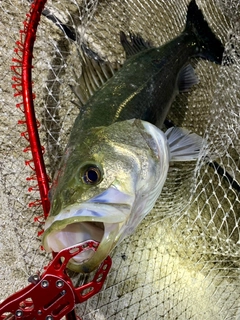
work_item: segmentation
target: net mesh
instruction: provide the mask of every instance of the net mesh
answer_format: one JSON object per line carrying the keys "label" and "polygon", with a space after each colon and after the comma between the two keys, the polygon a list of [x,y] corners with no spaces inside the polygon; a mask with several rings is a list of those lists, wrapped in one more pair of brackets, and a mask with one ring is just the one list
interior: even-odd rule
{"label": "net mesh", "polygon": [[[199,84],[190,92],[178,96],[168,116],[175,125],[187,127],[205,138],[206,145],[201,152],[202,157],[197,163],[179,164],[171,167],[163,191],[154,208],[137,229],[135,233],[120,244],[112,253],[113,265],[103,291],[78,307],[77,314],[85,320],[102,319],[200,319],[240,319],[240,287],[239,282],[240,232],[239,228],[240,206],[239,118],[240,18],[239,0],[202,0],[197,2],[212,29],[225,45],[225,61],[231,61],[230,65],[217,66],[207,61],[194,62]],[[119,40],[119,31],[138,33],[154,45],[159,46],[180,33],[184,26],[188,1],[182,0],[121,1],[99,0],[47,1],[46,8],[77,35],[76,41],[71,41],[65,33],[46,17],[42,17],[38,30],[34,49],[33,74],[36,115],[41,124],[40,131],[41,143],[46,147],[45,158],[48,173],[51,178],[60,160],[74,120],[78,113],[77,100],[69,85],[77,85],[81,70],[78,48],[84,42],[103,59],[115,63],[123,63],[125,56]],[[1,22],[0,78],[1,104],[0,131],[1,135],[0,186],[1,194],[0,257],[1,300],[26,285],[26,279],[46,264],[49,258],[44,251],[40,251],[41,239],[37,235],[40,226],[33,218],[42,214],[41,207],[35,206],[29,208],[28,204],[38,199],[39,195],[35,188],[36,181],[25,179],[33,174],[30,167],[23,164],[31,158],[29,151],[22,152],[28,144],[20,134],[26,130],[24,124],[16,125],[24,116],[15,105],[21,97],[13,98],[11,65],[15,43],[19,38],[19,31],[29,9],[29,1],[6,0],[0,2]]]}

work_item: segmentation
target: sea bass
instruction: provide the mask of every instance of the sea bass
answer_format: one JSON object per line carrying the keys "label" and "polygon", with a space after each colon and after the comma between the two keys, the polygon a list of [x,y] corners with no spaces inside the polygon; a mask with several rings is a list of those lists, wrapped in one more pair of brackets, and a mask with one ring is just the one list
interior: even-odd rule
{"label": "sea bass", "polygon": [[58,252],[63,249],[88,240],[94,240],[100,242],[96,252],[86,251],[74,257],[69,264],[69,268],[77,272],[88,273],[96,269],[117,244],[125,237],[131,234],[142,220],[151,210],[160,194],[166,179],[170,161],[186,161],[198,159],[202,139],[195,134],[181,128],[172,128],[163,133],[160,129],[166,117],[173,99],[179,91],[188,89],[197,82],[188,60],[192,57],[201,57],[221,64],[223,46],[210,29],[195,1],[191,1],[188,8],[186,28],[177,38],[158,48],[149,48],[148,43],[138,37],[132,37],[132,41],[128,42],[124,34],[121,34],[121,40],[128,57],[123,67],[101,86],[89,99],[75,121],[60,167],[55,176],[50,195],[51,207],[50,214],[46,222],[43,238],[43,246],[48,251]]}

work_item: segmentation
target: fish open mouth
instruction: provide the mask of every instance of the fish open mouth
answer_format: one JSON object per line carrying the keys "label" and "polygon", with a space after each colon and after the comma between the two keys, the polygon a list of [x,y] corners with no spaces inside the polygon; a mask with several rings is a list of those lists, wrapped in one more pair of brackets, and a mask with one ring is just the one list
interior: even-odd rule
{"label": "fish open mouth", "polygon": [[[104,223],[100,222],[77,222],[68,225],[63,229],[59,231],[54,231],[49,234],[47,239],[48,245],[52,251],[57,252],[61,251],[61,250],[86,241],[88,240],[92,240],[96,241],[100,243],[102,241],[104,234]],[[87,250],[73,257],[70,261],[75,264],[79,264],[83,263],[92,257],[95,252],[91,250]]]}
{"label": "fish open mouth", "polygon": [[77,272],[88,273],[96,269],[109,254],[118,241],[120,234],[120,230],[130,211],[130,206],[126,205],[121,206],[105,204],[86,203],[84,204],[75,204],[64,209],[56,216],[49,217],[45,224],[45,231],[43,237],[43,246],[47,252],[58,252],[62,250],[84,242],[88,240],[98,241],[99,245],[96,251],[91,250],[86,250],[73,257],[68,264],[69,269]]}

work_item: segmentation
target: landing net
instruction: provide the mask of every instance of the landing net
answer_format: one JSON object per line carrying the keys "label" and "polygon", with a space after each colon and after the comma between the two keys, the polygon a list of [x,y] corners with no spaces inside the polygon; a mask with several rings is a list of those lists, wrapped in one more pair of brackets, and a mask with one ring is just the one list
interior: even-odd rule
{"label": "landing net", "polygon": [[[230,66],[217,66],[207,61],[200,61],[194,66],[200,83],[190,92],[177,97],[168,117],[175,125],[188,128],[205,138],[208,143],[201,152],[202,158],[196,163],[175,165],[171,167],[164,189],[153,210],[140,225],[135,233],[120,244],[112,254],[113,265],[103,291],[78,307],[77,313],[85,320],[119,319],[182,319],[240,319],[240,287],[239,283],[240,251],[240,161],[239,123],[240,51],[240,6],[238,0],[202,0],[197,2],[212,29],[225,45],[225,59],[232,62]],[[81,73],[78,47],[84,42],[103,59],[116,63],[123,63],[125,56],[119,40],[119,31],[138,33],[145,39],[158,46],[178,35],[184,27],[188,1],[183,0],[119,1],[76,0],[68,1],[47,1],[45,14],[54,15],[76,35],[76,41],[71,40],[65,30],[56,25],[49,19],[42,16],[37,32],[37,37],[34,48],[33,71],[36,116],[41,126],[39,130],[41,143],[45,149],[44,158],[48,175],[52,177],[61,158],[74,120],[78,114],[77,99],[69,87],[76,84]],[[18,97],[13,97],[14,91],[11,87],[13,74],[10,70],[14,49],[30,6],[29,1],[5,0],[0,3],[1,20],[0,81],[0,99],[1,111],[0,124],[1,146],[0,173],[1,194],[0,257],[1,300],[26,285],[26,279],[44,266],[50,257],[40,250],[41,240],[37,233],[41,230],[41,222],[34,222],[34,218],[43,215],[42,208],[38,205],[39,193],[30,166],[23,164],[31,158],[26,141],[22,136],[26,125],[21,122],[22,114],[16,105]]]}

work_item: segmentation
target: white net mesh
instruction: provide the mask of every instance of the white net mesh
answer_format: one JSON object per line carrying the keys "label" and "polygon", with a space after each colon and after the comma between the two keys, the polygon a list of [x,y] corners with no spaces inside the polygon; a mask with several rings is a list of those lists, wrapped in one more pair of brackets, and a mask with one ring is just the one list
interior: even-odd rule
{"label": "white net mesh", "polygon": [[[200,82],[191,92],[179,95],[173,105],[168,117],[176,126],[183,126],[205,137],[207,145],[201,153],[204,157],[198,163],[180,164],[171,167],[164,189],[153,210],[140,225],[135,233],[116,248],[112,255],[113,265],[103,291],[78,307],[77,312],[84,320],[119,319],[240,319],[240,287],[239,283],[240,233],[239,227],[240,213],[240,164],[239,121],[240,15],[239,0],[202,0],[197,2],[212,29],[225,44],[226,56],[232,62],[230,66],[217,66],[207,61],[198,61],[195,67]],[[34,52],[34,64],[33,75],[36,113],[41,124],[40,133],[42,143],[46,149],[45,159],[48,173],[51,177],[61,157],[73,122],[79,111],[73,101],[78,102],[68,84],[76,84],[81,71],[77,48],[81,42],[88,43],[90,48],[104,59],[114,62],[124,62],[124,52],[119,40],[119,31],[134,32],[156,45],[161,45],[180,33],[184,26],[188,1],[182,0],[121,1],[99,0],[48,1],[46,8],[77,34],[77,41],[71,41],[64,32],[45,17],[40,20]],[[43,267],[47,261],[45,253],[39,249],[42,240],[37,236],[38,224],[33,222],[34,216],[41,215],[41,208],[29,208],[27,204],[39,198],[37,191],[27,192],[28,188],[34,185],[34,181],[25,181],[32,173],[31,169],[24,165],[24,161],[31,158],[29,154],[21,152],[28,144],[19,134],[26,129],[23,125],[15,125],[24,115],[14,106],[21,98],[13,98],[12,82],[10,69],[15,41],[19,39],[19,31],[29,9],[29,2],[21,0],[5,0],[0,3],[1,19],[0,23],[1,59],[0,66],[1,114],[0,121],[1,139],[1,193],[0,258],[1,300],[26,285],[27,277]]]}

